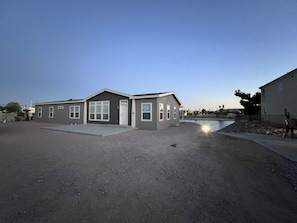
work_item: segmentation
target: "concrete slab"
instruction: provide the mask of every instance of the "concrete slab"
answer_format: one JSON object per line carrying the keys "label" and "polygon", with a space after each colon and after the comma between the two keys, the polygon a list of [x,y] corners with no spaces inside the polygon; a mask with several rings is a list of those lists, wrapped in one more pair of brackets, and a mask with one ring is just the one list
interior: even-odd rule
{"label": "concrete slab", "polygon": [[230,133],[216,132],[216,134],[226,135],[228,136],[249,140],[255,142],[260,145],[261,145],[270,150],[292,161],[297,162],[297,139],[293,139],[288,137],[287,138],[283,138],[274,136],[259,134],[245,133]]}
{"label": "concrete slab", "polygon": [[89,135],[106,136],[110,135],[117,134],[133,130],[135,130],[136,129],[128,126],[121,127],[123,126],[108,125],[94,124],[80,124],[78,125],[70,125],[54,126],[42,127],[45,129],[67,132],[72,133],[85,134]]}

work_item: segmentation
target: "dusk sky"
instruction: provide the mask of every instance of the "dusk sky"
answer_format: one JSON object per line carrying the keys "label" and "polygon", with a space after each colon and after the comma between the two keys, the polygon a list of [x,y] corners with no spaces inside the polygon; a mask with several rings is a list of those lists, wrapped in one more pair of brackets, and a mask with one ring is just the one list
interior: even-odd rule
{"label": "dusk sky", "polygon": [[216,110],[221,104],[230,109],[240,107],[239,100],[234,94],[237,89],[253,94],[259,91],[259,87],[292,70],[297,67],[297,0],[291,0],[157,0],[139,0],[131,1],[119,0],[93,1],[15,0],[0,0],[0,105],[13,101],[29,106],[31,101],[38,102],[83,98],[87,97],[104,88],[130,94],[136,94],[174,91],[186,109],[197,110],[202,108]]}

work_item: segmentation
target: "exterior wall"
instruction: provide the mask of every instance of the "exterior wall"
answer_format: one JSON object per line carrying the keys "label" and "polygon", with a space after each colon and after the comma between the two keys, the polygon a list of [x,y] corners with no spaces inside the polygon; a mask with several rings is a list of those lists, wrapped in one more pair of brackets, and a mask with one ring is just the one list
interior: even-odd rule
{"label": "exterior wall", "polygon": [[[173,95],[169,95],[164,97],[147,99],[141,99],[135,100],[136,104],[136,127],[140,129],[144,129],[157,130],[166,128],[170,126],[175,126],[179,124],[179,104],[176,100]],[[141,112],[141,104],[144,103],[152,103],[152,120],[150,121],[142,121],[141,118],[142,113]],[[159,116],[159,103],[163,103],[164,105],[164,116],[163,121],[160,121]],[[170,118],[168,121],[167,118],[167,105],[170,105]],[[176,107],[176,119],[173,118],[173,109],[175,105]]]}
{"label": "exterior wall", "polygon": [[276,80],[275,81],[261,87],[261,113],[262,121],[266,121],[276,123],[283,124],[285,116],[289,114],[291,118],[296,117],[297,119],[297,102],[296,98],[297,92],[297,70],[293,70],[295,71],[291,72],[283,77]]}
{"label": "exterior wall", "polygon": [[[79,102],[77,103],[57,104],[53,104],[35,105],[35,113],[34,120],[44,122],[52,123],[71,124],[83,124],[84,107],[84,103],[83,102]],[[78,119],[72,118],[69,117],[69,114],[70,106],[80,106],[80,116]],[[54,109],[54,113],[53,118],[49,118],[49,107],[53,107]],[[42,117],[38,117],[38,108],[42,106]]]}
{"label": "exterior wall", "polygon": [[[169,95],[169,96],[158,98],[157,103],[157,112],[156,110],[157,118],[157,129],[162,129],[166,128],[170,126],[175,126],[179,124],[179,105],[173,95]],[[164,117],[162,121],[160,121],[159,116],[159,103],[163,103],[164,105]],[[170,105],[170,118],[168,121],[167,116],[167,105]],[[175,120],[173,116],[174,112],[174,105],[176,108],[176,118]]]}
{"label": "exterior wall", "polygon": [[[140,129],[146,129],[157,130],[157,120],[158,116],[156,112],[158,109],[157,104],[157,100],[156,98],[152,98],[150,99],[139,99],[135,100],[136,116],[136,127]],[[143,103],[152,103],[152,114],[151,112],[152,117],[152,121],[141,121],[141,104]]]}
{"label": "exterior wall", "polygon": [[[112,93],[106,91],[93,97],[87,100],[87,123],[109,124],[113,124],[118,125],[119,123],[119,112],[120,100],[128,100],[128,125],[131,125],[131,100],[129,100],[129,98],[124,96]],[[109,101],[110,105],[109,110],[110,108],[109,116],[110,114],[109,121],[97,121],[89,120],[89,103],[93,101]]]}
{"label": "exterior wall", "polygon": [[[68,101],[52,102],[41,104],[35,104],[35,113],[34,120],[43,122],[67,124],[84,124],[88,123],[101,124],[110,124],[119,125],[120,121],[120,104],[121,100],[128,100],[128,112],[122,103],[123,111],[128,113],[127,118],[123,124],[128,120],[128,125],[132,126],[132,117],[133,115],[133,128],[135,122],[135,127],[141,129],[150,129],[154,130],[166,128],[170,126],[175,126],[179,124],[179,107],[180,105],[178,100],[173,94],[166,94],[162,95],[158,94],[152,94],[152,98],[146,98],[151,96],[146,95],[142,96],[131,97],[131,95],[122,94],[114,91],[103,90],[83,100],[75,101]],[[108,120],[90,120],[90,106],[91,102],[99,102],[102,101],[109,101],[109,113]],[[142,120],[141,103],[151,103],[152,106],[151,111],[151,120]],[[70,106],[80,106],[80,116],[78,119],[70,118]],[[161,122],[159,118],[159,103],[164,103],[164,118]],[[167,119],[167,105],[170,105],[170,119]],[[50,107],[53,107],[54,113],[53,117],[49,117],[50,113],[49,111]],[[135,103],[135,113],[132,114],[132,98]],[[38,108],[42,108],[42,117],[38,117]],[[96,116],[96,109],[101,109],[96,107],[95,108],[95,113],[92,113],[92,117]],[[173,117],[174,113],[174,107],[176,107],[176,118]],[[105,119],[107,117],[105,113],[104,115]]]}

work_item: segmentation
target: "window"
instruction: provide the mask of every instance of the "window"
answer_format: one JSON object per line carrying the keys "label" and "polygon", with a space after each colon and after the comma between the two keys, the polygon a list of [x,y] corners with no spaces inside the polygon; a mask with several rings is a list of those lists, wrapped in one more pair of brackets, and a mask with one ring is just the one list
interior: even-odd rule
{"label": "window", "polygon": [[42,116],[42,107],[38,107],[38,117],[41,118]]}
{"label": "window", "polygon": [[152,103],[141,103],[141,121],[152,121]]}
{"label": "window", "polygon": [[177,111],[176,106],[174,106],[173,113],[173,118],[176,119],[177,117]]}
{"label": "window", "polygon": [[164,120],[164,104],[163,103],[159,103],[159,120],[162,121]]}
{"label": "window", "polygon": [[70,106],[69,109],[69,118],[74,119],[79,119],[80,117],[80,106]]}
{"label": "window", "polygon": [[170,105],[167,105],[167,120],[170,120]]}
{"label": "window", "polygon": [[49,118],[53,118],[54,116],[54,107],[49,107]]}
{"label": "window", "polygon": [[109,121],[109,101],[97,101],[95,102],[90,102],[89,105],[89,120],[100,121]]}

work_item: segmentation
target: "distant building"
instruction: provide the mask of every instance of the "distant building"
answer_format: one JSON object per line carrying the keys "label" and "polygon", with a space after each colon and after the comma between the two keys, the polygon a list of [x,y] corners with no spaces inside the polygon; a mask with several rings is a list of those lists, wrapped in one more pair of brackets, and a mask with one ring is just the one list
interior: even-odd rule
{"label": "distant building", "polygon": [[15,112],[8,113],[4,112],[0,112],[0,123],[12,122],[15,121],[15,117],[17,116],[17,113]]}
{"label": "distant building", "polygon": [[286,74],[260,87],[261,93],[261,120],[269,122],[282,124],[286,115],[288,115],[292,118],[297,118],[297,69],[294,69]]}
{"label": "distant building", "polygon": [[171,126],[175,126],[179,124],[179,108],[181,104],[179,100],[173,92],[168,92],[147,94],[131,95],[107,89],[104,89],[84,99],[48,102],[40,103],[35,103],[35,113],[34,120],[39,121],[66,124],[109,124],[135,127],[141,129],[162,129]]}

